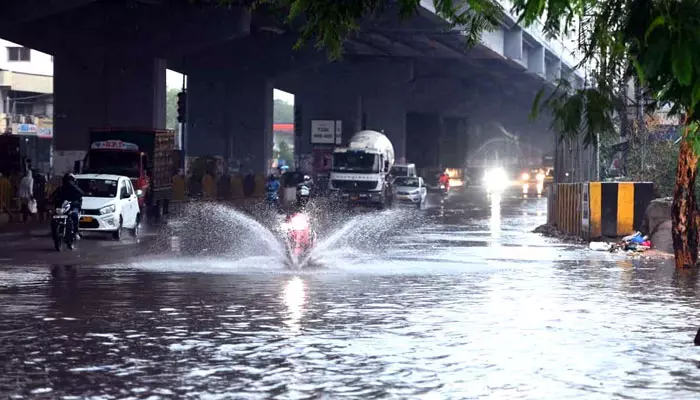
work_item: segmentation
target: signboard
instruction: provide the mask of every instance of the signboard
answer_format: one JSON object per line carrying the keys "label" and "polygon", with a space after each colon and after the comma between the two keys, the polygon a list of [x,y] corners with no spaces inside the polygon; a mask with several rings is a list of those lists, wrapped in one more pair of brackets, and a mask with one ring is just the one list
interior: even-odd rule
{"label": "signboard", "polygon": [[13,124],[13,131],[15,134],[24,135],[36,135],[37,131],[37,126],[33,124]]}
{"label": "signboard", "polygon": [[110,140],[104,141],[93,142],[90,149],[101,150],[117,150],[134,151],[138,151],[139,149],[137,145],[133,143],[124,142],[119,140]]}
{"label": "signboard", "polygon": [[37,121],[37,137],[42,138],[51,139],[53,136],[53,120],[49,118],[38,118]]}
{"label": "signboard", "polygon": [[311,144],[335,144],[335,121],[331,120],[311,120]]}

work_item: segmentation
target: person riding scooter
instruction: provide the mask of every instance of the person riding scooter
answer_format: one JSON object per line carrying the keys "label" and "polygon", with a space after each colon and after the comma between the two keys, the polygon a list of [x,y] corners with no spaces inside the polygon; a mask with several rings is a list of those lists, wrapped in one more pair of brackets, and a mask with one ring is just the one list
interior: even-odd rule
{"label": "person riding scooter", "polygon": [[299,205],[303,207],[308,203],[310,197],[311,189],[311,178],[307,175],[305,175],[302,182],[297,185],[296,192],[296,200]]}
{"label": "person riding scooter", "polygon": [[280,183],[277,177],[273,174],[271,174],[268,179],[266,186],[266,199],[269,206],[279,207],[279,194],[278,194],[280,187]]}

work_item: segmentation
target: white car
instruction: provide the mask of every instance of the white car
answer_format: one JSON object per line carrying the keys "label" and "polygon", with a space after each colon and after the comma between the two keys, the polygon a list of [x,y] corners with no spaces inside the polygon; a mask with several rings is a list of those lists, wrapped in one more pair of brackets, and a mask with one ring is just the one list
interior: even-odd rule
{"label": "white car", "polygon": [[81,232],[94,232],[111,233],[115,239],[119,240],[122,236],[123,229],[129,229],[134,236],[138,236],[141,219],[140,209],[138,201],[139,191],[135,190],[129,178],[124,176],[100,174],[81,174],[76,176],[76,184],[84,193],[79,225]]}
{"label": "white car", "polygon": [[427,188],[422,177],[398,177],[393,181],[394,195],[397,202],[412,203],[416,205],[419,209],[424,204],[427,196]]}

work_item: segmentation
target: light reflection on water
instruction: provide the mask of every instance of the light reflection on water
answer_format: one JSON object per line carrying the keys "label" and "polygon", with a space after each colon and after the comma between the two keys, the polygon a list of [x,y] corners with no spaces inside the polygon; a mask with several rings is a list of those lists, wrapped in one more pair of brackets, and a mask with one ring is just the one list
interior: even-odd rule
{"label": "light reflection on water", "polygon": [[[515,210],[508,199],[500,199],[497,211],[485,204],[482,216],[461,215],[450,221],[447,213],[414,232],[401,232],[378,251],[345,263],[343,249],[329,250],[324,271],[288,271],[263,264],[262,258],[230,263],[236,267],[227,275],[224,261],[207,271],[205,262],[188,267],[185,259],[174,268],[155,269],[159,261],[120,269],[88,269],[60,279],[28,279],[37,273],[21,273],[17,284],[0,289],[0,358],[0,393],[55,398],[74,396],[192,398],[394,398],[613,398],[678,399],[699,397],[697,351],[692,345],[698,307],[697,273],[674,272],[673,267],[553,245],[546,240],[524,232],[543,221],[536,214],[546,200],[519,203]],[[495,253],[490,243],[502,246]]]}

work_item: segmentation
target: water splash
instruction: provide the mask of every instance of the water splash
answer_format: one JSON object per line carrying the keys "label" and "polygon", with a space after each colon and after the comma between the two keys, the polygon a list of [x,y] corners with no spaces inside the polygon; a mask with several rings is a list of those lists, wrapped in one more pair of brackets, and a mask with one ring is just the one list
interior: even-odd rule
{"label": "water splash", "polygon": [[350,263],[376,257],[385,246],[391,245],[389,238],[394,235],[398,235],[419,225],[423,221],[414,210],[389,210],[377,213],[368,213],[353,217],[330,232],[328,236],[321,238],[309,254],[300,261],[299,266],[303,268],[311,263],[316,264],[328,265],[341,259]]}
{"label": "water splash", "polygon": [[273,232],[251,217],[231,207],[225,205],[208,203],[189,204],[182,216],[169,224],[170,228],[165,231],[168,238],[177,237],[182,252],[193,254],[203,254],[209,256],[224,256],[230,258],[272,257],[279,260],[286,257],[285,248],[277,236]]}

